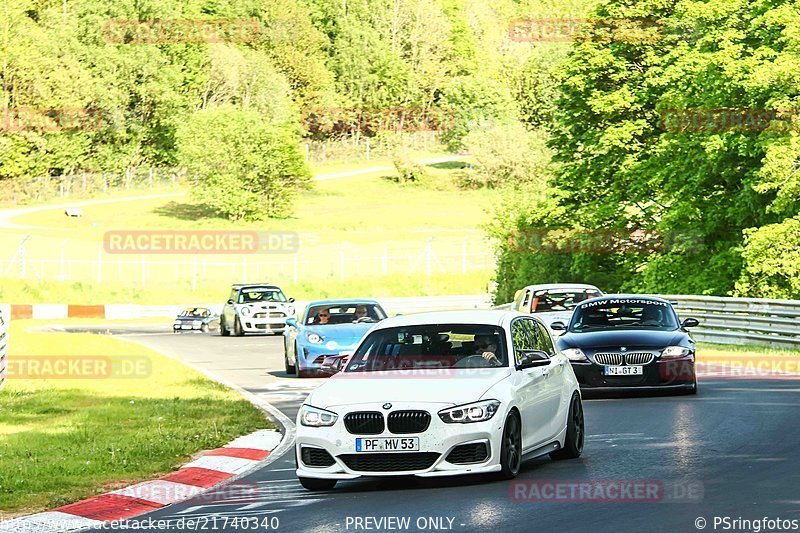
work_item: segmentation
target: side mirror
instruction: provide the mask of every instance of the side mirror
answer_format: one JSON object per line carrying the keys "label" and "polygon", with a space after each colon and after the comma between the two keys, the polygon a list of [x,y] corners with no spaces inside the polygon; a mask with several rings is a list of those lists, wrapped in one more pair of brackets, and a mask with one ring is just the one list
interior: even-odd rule
{"label": "side mirror", "polygon": [[697,327],[700,323],[698,319],[689,317],[683,320],[682,324],[680,325],[684,328],[688,328]]}
{"label": "side mirror", "polygon": [[228,305],[233,305],[234,303],[233,299],[228,299],[227,302]]}
{"label": "side mirror", "polygon": [[521,370],[534,367],[542,366],[546,366],[550,364],[550,357],[546,352],[539,350],[521,350],[517,352],[521,354],[520,361],[516,366],[517,370]]}
{"label": "side mirror", "polygon": [[286,325],[289,326],[294,327],[298,327],[298,322],[296,318],[292,317],[286,319]]}
{"label": "side mirror", "polygon": [[550,324],[550,329],[554,331],[564,331],[566,330],[566,326],[563,322],[559,321],[557,321]]}
{"label": "side mirror", "polygon": [[290,303],[294,303],[296,301],[295,298],[289,298],[288,301]]}

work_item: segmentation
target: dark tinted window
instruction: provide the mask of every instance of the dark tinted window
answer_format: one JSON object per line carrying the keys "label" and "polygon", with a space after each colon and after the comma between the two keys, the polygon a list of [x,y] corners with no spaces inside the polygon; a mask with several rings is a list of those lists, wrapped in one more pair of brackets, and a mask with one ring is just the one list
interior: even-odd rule
{"label": "dark tinted window", "polygon": [[673,330],[678,328],[676,314],[669,303],[641,298],[616,298],[614,299],[588,302],[575,309],[570,325],[570,331],[585,331],[594,329],[633,328]]}
{"label": "dark tinted window", "polygon": [[[508,361],[504,333],[501,328],[494,326],[471,324],[428,324],[379,329],[369,334],[348,363],[346,372],[368,372],[423,369],[460,368],[491,368],[508,366]],[[482,356],[487,352],[491,352],[496,360],[492,362]]]}

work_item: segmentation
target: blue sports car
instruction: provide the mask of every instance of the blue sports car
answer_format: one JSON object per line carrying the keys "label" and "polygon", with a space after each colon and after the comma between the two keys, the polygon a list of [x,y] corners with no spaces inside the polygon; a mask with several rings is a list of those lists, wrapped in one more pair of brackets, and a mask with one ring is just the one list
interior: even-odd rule
{"label": "blue sports car", "polygon": [[[301,377],[317,377],[328,376],[334,373],[330,368],[331,356],[349,356],[373,324],[386,318],[387,314],[377,301],[364,299],[349,299],[347,300],[322,300],[309,303],[299,319],[291,318],[287,319],[284,335],[285,367],[287,374],[297,374]],[[322,367],[327,357],[329,363]]]}

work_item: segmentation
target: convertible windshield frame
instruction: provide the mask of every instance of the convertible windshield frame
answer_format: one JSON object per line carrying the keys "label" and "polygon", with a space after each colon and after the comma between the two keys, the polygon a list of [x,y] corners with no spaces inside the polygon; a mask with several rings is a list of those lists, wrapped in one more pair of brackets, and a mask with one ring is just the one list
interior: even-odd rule
{"label": "convertible windshield frame", "polygon": [[622,330],[643,330],[672,331],[680,328],[677,314],[672,306],[667,302],[644,298],[617,298],[606,300],[600,300],[582,304],[575,308],[568,327],[568,332],[581,333],[595,331]]}
{"label": "convertible windshield frame", "polygon": [[[412,325],[376,329],[366,337],[349,360],[344,371],[350,373],[363,373],[397,371],[450,370],[454,371],[468,369],[503,369],[510,365],[505,331],[501,326],[481,324],[416,324]],[[496,348],[494,352],[497,362],[491,362],[476,351],[476,337],[480,337],[481,346],[487,343]]]}

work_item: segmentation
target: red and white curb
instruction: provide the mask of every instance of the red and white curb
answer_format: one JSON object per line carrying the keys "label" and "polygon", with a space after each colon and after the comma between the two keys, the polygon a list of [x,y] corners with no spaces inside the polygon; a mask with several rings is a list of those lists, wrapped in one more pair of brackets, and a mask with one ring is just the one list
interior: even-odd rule
{"label": "red and white curb", "polygon": [[0,523],[0,531],[11,531],[21,533],[60,533],[102,526],[104,522],[129,519],[171,504],[187,500],[223,482],[253,470],[281,444],[282,434],[274,430],[261,430],[236,439],[223,447],[209,451],[176,471],[158,479],[144,482],[41,513],[10,520]]}

